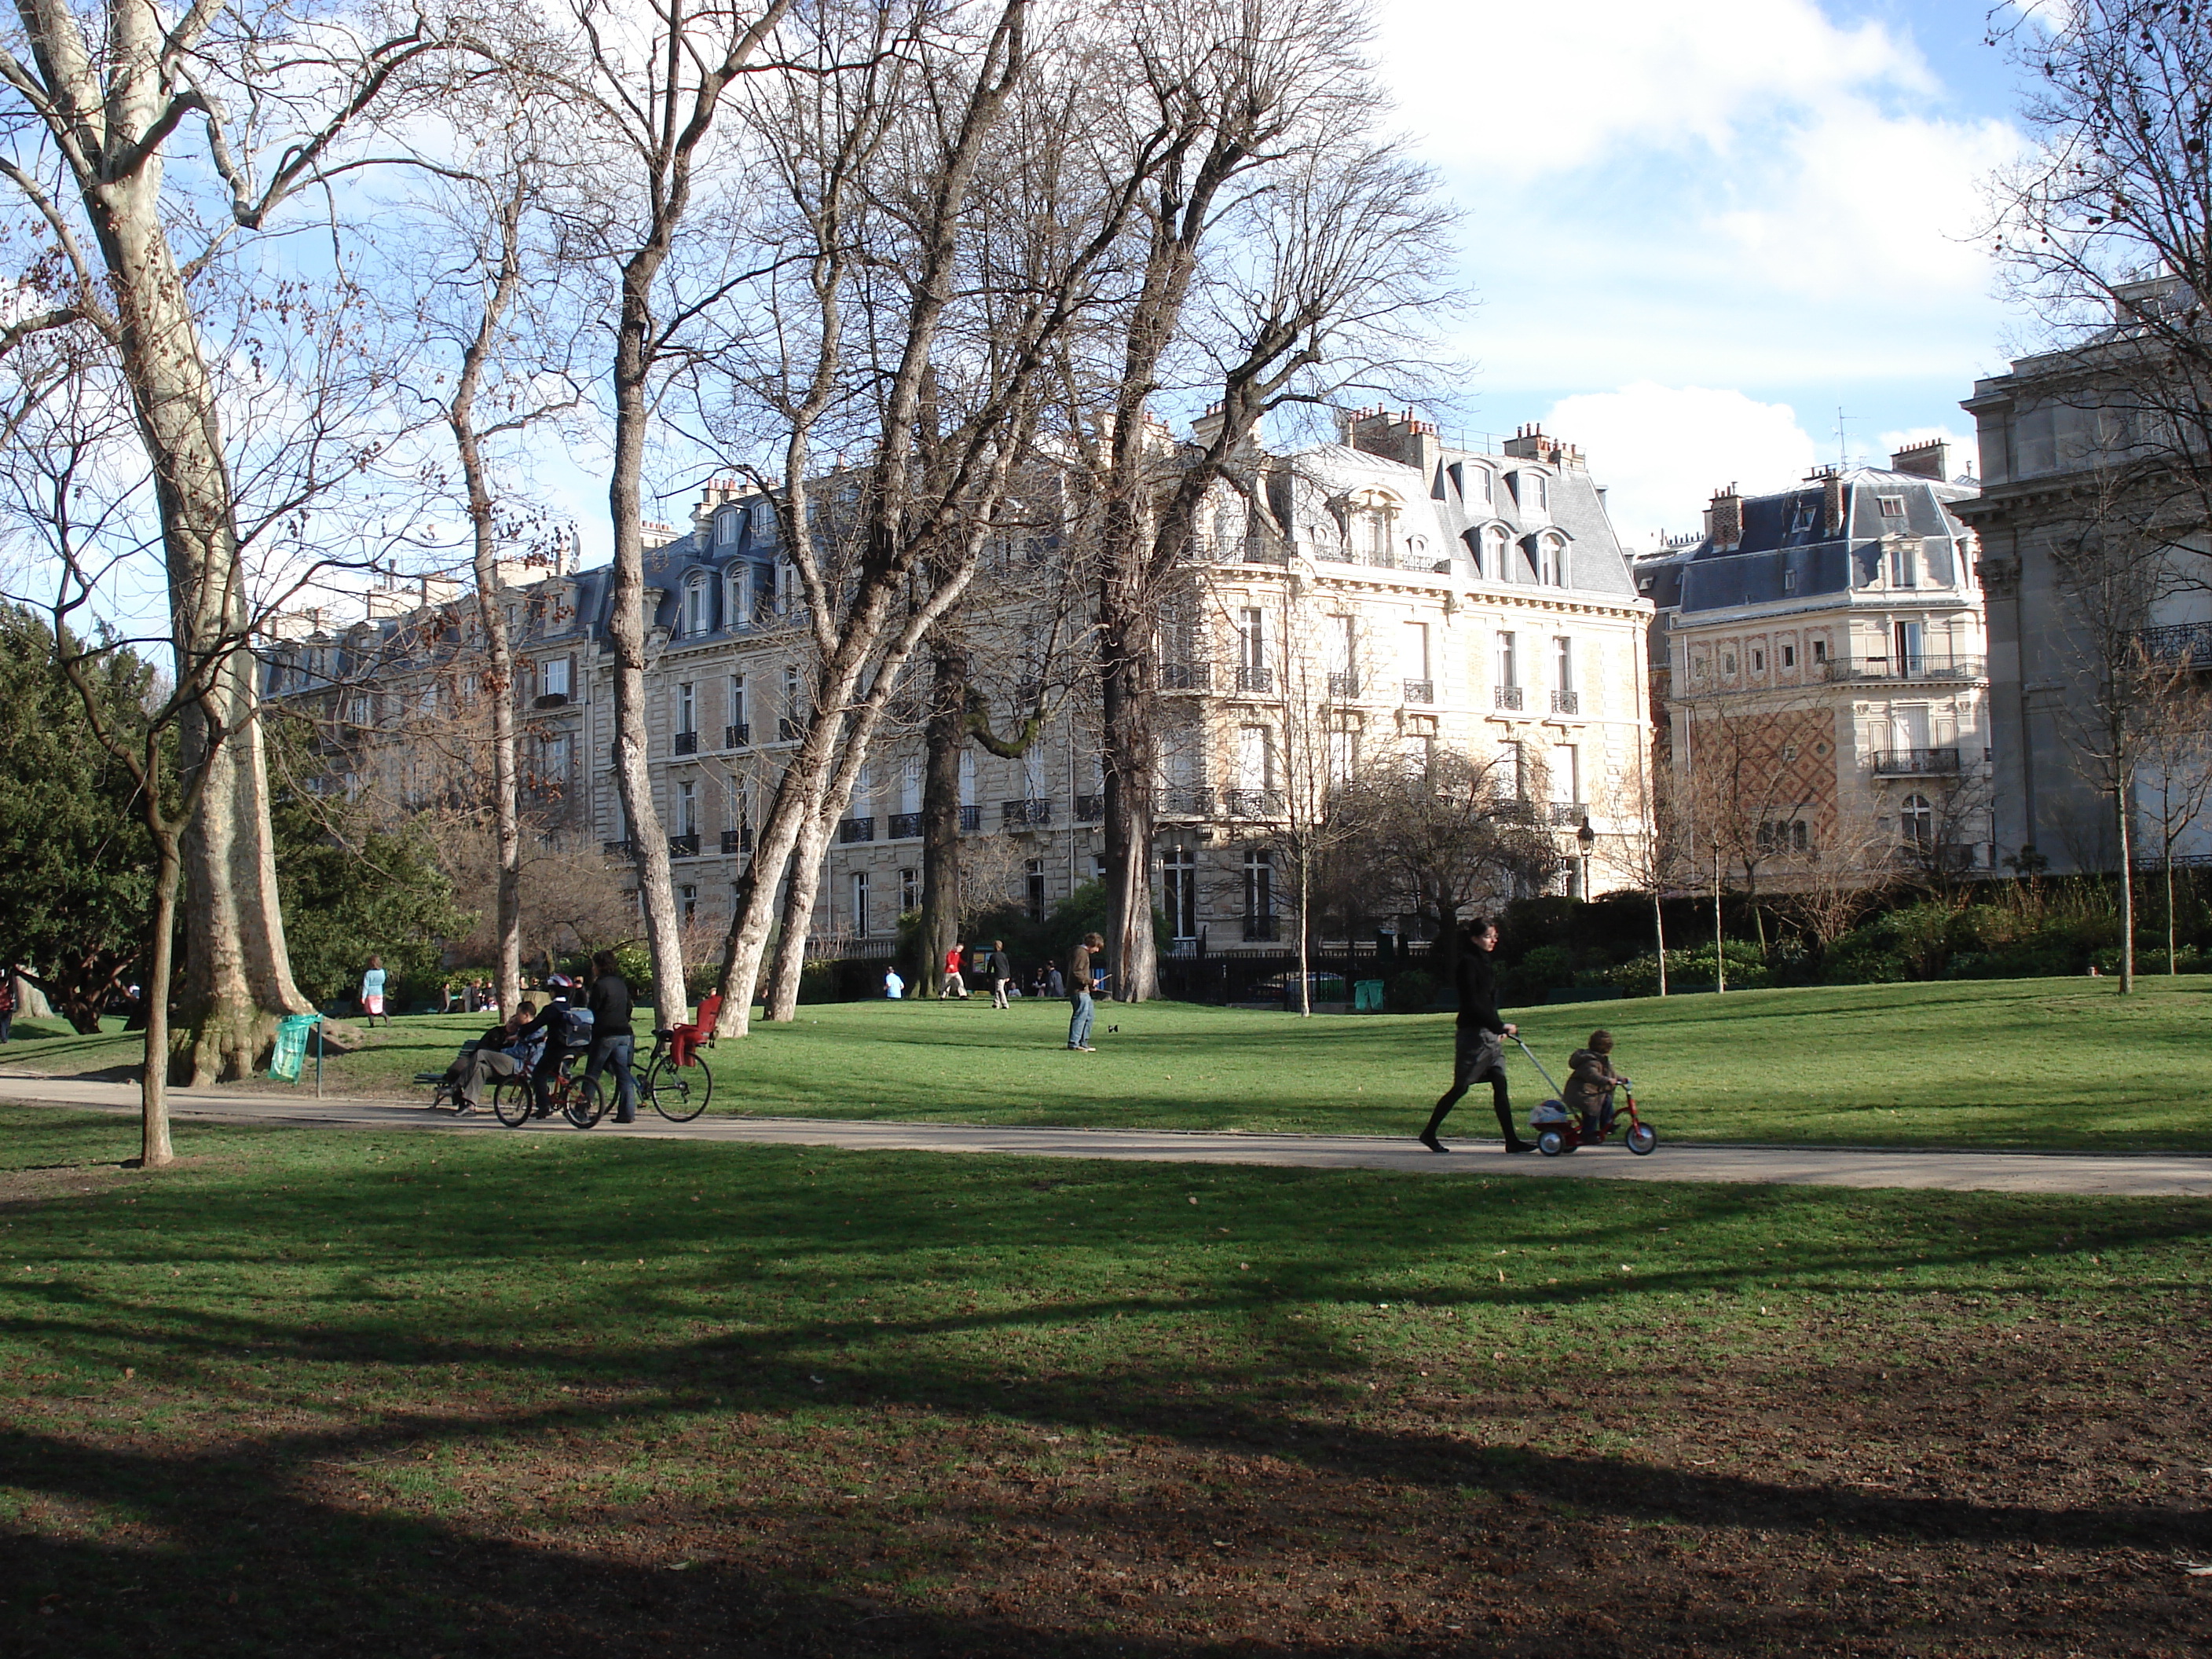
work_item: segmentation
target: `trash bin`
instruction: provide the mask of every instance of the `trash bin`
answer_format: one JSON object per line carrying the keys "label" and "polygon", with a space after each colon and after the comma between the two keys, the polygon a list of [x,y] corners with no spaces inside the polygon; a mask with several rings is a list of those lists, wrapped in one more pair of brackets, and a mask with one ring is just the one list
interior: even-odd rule
{"label": "trash bin", "polygon": [[1358,1012],[1381,1012],[1384,1006],[1384,981],[1377,980],[1356,981],[1354,987],[1354,1011]]}
{"label": "trash bin", "polygon": [[274,1081],[297,1082],[301,1076],[309,1034],[322,1020],[319,1013],[287,1015],[281,1021],[276,1035],[269,1076]]}

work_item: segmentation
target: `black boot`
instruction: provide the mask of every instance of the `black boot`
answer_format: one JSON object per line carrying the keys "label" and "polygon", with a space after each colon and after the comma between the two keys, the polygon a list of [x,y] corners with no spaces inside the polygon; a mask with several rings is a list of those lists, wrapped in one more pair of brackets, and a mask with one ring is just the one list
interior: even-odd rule
{"label": "black boot", "polygon": [[1449,1103],[1440,1103],[1435,1109],[1430,1121],[1417,1139],[1432,1152],[1442,1153],[1449,1152],[1450,1149],[1443,1144],[1438,1138],[1438,1130],[1451,1108]]}
{"label": "black boot", "polygon": [[1535,1150],[1534,1143],[1521,1139],[1516,1131],[1509,1104],[1500,1102],[1495,1104],[1495,1112],[1504,1137],[1505,1152],[1510,1154],[1531,1152]]}

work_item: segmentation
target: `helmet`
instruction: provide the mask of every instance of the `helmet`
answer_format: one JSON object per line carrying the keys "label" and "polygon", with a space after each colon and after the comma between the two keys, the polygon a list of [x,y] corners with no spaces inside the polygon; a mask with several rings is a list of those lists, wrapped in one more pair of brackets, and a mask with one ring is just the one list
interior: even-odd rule
{"label": "helmet", "polygon": [[566,975],[556,973],[549,977],[544,982],[544,988],[550,991],[567,991],[574,988],[574,981]]}

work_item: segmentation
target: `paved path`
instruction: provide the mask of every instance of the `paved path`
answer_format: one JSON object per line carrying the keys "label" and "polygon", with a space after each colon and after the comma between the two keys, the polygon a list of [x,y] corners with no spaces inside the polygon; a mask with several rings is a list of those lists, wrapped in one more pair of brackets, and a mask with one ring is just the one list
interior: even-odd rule
{"label": "paved path", "polygon": [[[1471,1143],[1448,1157],[1437,1157],[1407,1139],[1360,1136],[948,1125],[876,1121],[716,1116],[676,1127],[650,1115],[630,1129],[605,1122],[590,1133],[702,1141],[1222,1164],[1396,1170],[1422,1174],[1743,1182],[2094,1194],[2212,1196],[2212,1157],[1856,1150],[1707,1144],[1662,1145],[1649,1158],[1634,1158],[1615,1146],[1559,1158],[1506,1157],[1495,1143]],[[465,1119],[391,1101],[204,1091],[172,1091],[170,1108],[176,1119],[347,1128],[511,1133],[489,1116]],[[0,1100],[132,1113],[138,1108],[135,1085],[0,1074]],[[523,1133],[580,1133],[557,1120]]]}

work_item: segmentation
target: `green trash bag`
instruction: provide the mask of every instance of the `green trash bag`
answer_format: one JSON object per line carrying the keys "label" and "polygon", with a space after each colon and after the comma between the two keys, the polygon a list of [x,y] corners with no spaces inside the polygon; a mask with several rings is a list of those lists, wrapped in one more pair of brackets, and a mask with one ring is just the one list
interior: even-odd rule
{"label": "green trash bag", "polygon": [[1384,982],[1377,979],[1355,981],[1355,1011],[1359,1012],[1381,1012],[1384,1006]]}
{"label": "green trash bag", "polygon": [[281,1021],[276,1035],[269,1077],[275,1081],[297,1082],[301,1075],[309,1034],[320,1021],[322,1015],[313,1013],[286,1016]]}

